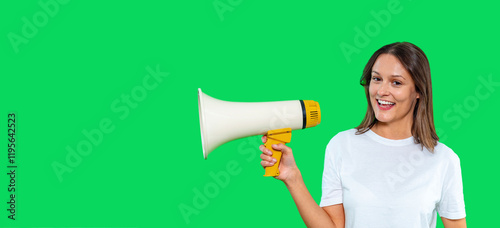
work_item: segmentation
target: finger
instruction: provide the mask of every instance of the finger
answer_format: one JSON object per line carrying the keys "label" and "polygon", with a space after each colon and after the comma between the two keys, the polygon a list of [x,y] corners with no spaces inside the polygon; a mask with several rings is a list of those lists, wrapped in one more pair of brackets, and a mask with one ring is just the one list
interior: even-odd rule
{"label": "finger", "polygon": [[260,145],[259,148],[261,151],[267,155],[271,156],[272,154],[272,152],[263,145]]}
{"label": "finger", "polygon": [[263,168],[269,167],[274,165],[275,164],[267,161],[261,161],[261,164]]}
{"label": "finger", "polygon": [[278,150],[285,154],[289,154],[292,153],[292,149],[291,148],[287,146],[282,143],[278,143],[280,144],[273,144],[272,147],[274,150]]}
{"label": "finger", "polygon": [[263,161],[266,161],[272,163],[276,163],[277,160],[275,160],[277,159],[270,156],[263,154],[261,154],[260,157]]}
{"label": "finger", "polygon": [[272,152],[263,145],[260,145],[259,148],[261,152],[267,155],[271,156],[272,154]]}
{"label": "finger", "polygon": [[263,143],[266,143],[267,141],[267,136],[265,135],[263,135],[261,139]]}

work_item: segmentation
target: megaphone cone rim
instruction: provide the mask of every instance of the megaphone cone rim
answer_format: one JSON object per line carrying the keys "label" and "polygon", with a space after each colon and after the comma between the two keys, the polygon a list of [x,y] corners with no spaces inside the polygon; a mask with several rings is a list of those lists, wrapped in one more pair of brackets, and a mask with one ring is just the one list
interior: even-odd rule
{"label": "megaphone cone rim", "polygon": [[203,93],[201,89],[202,88],[198,88],[198,103],[199,113],[200,127],[202,146],[204,159],[207,159],[207,156],[208,154],[206,150],[206,146],[204,136],[204,128],[205,118],[203,114],[202,107],[203,109]]}

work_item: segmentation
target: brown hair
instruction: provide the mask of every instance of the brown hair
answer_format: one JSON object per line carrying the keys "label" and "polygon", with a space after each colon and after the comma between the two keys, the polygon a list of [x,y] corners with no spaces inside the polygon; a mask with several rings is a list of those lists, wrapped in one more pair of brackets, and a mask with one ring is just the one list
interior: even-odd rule
{"label": "brown hair", "polygon": [[422,50],[414,44],[407,42],[398,42],[386,45],[379,49],[373,54],[364,68],[362,76],[359,83],[364,87],[368,104],[367,111],[363,120],[357,128],[356,134],[362,134],[366,132],[377,123],[371,102],[370,103],[369,87],[371,79],[372,68],[379,55],[384,54],[390,54],[396,57],[410,74],[414,82],[416,91],[420,94],[420,98],[417,100],[413,114],[414,119],[411,130],[415,143],[421,144],[422,148],[425,146],[429,151],[433,152],[436,145],[439,139],[435,130],[433,114],[432,89],[430,70],[428,59]]}

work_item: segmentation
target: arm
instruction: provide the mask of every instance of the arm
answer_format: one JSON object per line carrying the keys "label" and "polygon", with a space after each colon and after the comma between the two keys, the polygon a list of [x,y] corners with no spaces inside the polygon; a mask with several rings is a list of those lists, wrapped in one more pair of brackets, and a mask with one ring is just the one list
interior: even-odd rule
{"label": "arm", "polygon": [[343,204],[339,204],[326,207],[322,208],[317,205],[307,189],[305,185],[301,176],[297,180],[286,183],[285,184],[290,192],[294,201],[303,220],[307,227],[325,227],[344,228],[344,213]]}
{"label": "arm", "polygon": [[[464,228],[466,227],[464,195],[463,194],[463,187],[460,163],[459,157],[451,150],[450,157],[450,163],[447,168],[445,172],[445,179],[444,179],[442,196],[438,206],[438,212],[441,216],[446,215],[446,217],[441,217],[441,219],[445,228]],[[459,218],[461,219],[454,219]]]}
{"label": "arm", "polygon": [[[282,144],[273,145],[273,149],[282,151],[282,156],[280,166],[279,164],[280,175],[274,178],[284,181],[284,182],[292,197],[303,220],[307,227],[323,227],[344,228],[344,212],[342,204],[335,205],[322,208],[316,203],[310,194],[303,180],[300,172],[295,163],[292,152],[292,149]],[[260,149],[263,153],[261,155],[261,164],[264,168],[273,165],[275,161],[272,160],[272,152],[267,149],[261,144]],[[268,139],[264,136],[261,140],[265,143]]]}
{"label": "arm", "polygon": [[459,219],[449,219],[442,217],[441,217],[443,224],[445,228],[466,228],[466,220],[465,218]]}

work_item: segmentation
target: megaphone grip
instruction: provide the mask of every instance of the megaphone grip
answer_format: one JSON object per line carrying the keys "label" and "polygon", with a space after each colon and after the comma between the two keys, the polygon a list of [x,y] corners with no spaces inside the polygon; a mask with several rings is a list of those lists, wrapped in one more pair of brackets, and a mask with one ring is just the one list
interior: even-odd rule
{"label": "megaphone grip", "polygon": [[272,147],[273,144],[277,144],[281,143],[285,144],[291,141],[291,128],[284,128],[282,129],[271,130],[267,132],[267,140],[265,144],[264,144],[266,148],[273,152],[272,157],[276,159],[276,163],[272,166],[268,167],[265,168],[265,175],[263,176],[278,176],[279,174],[279,166],[282,155],[281,151],[274,150]]}

